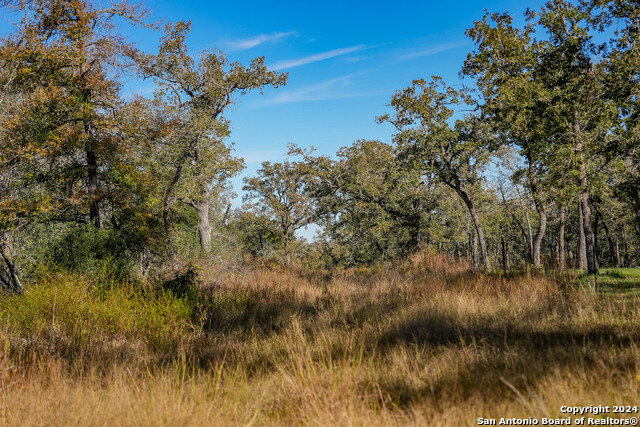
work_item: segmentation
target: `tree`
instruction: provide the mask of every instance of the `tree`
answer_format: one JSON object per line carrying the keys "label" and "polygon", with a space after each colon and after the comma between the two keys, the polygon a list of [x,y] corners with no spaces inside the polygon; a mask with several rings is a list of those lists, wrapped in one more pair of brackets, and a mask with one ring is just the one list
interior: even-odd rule
{"label": "tree", "polygon": [[395,125],[399,132],[394,139],[407,162],[417,162],[426,175],[432,175],[455,191],[465,204],[472,219],[479,241],[485,271],[490,271],[490,261],[483,229],[474,204],[469,195],[469,189],[482,180],[480,173],[489,161],[495,142],[476,116],[471,115],[456,121],[453,127],[450,123],[454,113],[453,107],[472,104],[472,100],[466,91],[458,91],[446,85],[440,77],[434,77],[428,84],[425,80],[415,80],[412,86],[396,93],[390,102],[396,113],[392,116],[388,115],[380,117],[378,121],[388,121]]}
{"label": "tree", "polygon": [[617,1],[594,1],[595,5],[601,5],[604,9],[604,18],[619,28],[616,39],[612,40],[613,48],[609,55],[608,71],[610,75],[611,91],[617,100],[620,120],[617,121],[615,131],[621,142],[623,154],[619,169],[618,180],[614,185],[619,198],[630,205],[635,221],[637,234],[640,238],[640,58],[640,9],[636,2],[627,0]]}
{"label": "tree", "polygon": [[503,143],[516,147],[520,156],[524,161],[524,167],[517,169],[511,178],[516,182],[522,178],[533,199],[538,215],[538,226],[535,234],[531,240],[531,260],[535,268],[541,268],[541,244],[546,230],[548,205],[550,193],[544,190],[550,188],[545,183],[548,162],[549,128],[544,113],[549,95],[544,86],[536,78],[539,47],[533,38],[533,27],[529,26],[521,30],[513,27],[513,18],[507,14],[486,14],[481,21],[476,22],[474,27],[468,30],[467,34],[477,45],[477,50],[469,54],[462,72],[475,78],[483,100],[482,110],[483,118],[489,121],[493,130],[501,133]]}
{"label": "tree", "polygon": [[19,176],[22,189],[28,189],[33,199],[29,210],[77,217],[88,210],[88,220],[98,228],[102,226],[102,202],[121,197],[119,177],[124,174],[117,172],[127,154],[127,148],[118,133],[117,112],[122,103],[119,97],[120,82],[115,78],[126,66],[128,52],[134,49],[116,31],[116,24],[123,21],[133,25],[144,25],[145,11],[141,6],[122,1],[105,8],[93,3],[68,0],[44,1],[39,0],[27,1],[5,0],[2,4],[23,14],[18,31],[0,42],[0,68],[10,71],[1,74],[2,102],[11,104],[11,116],[2,115],[3,171],[28,171]]}
{"label": "tree", "polygon": [[[487,15],[467,33],[477,44],[477,50],[469,55],[464,72],[476,78],[486,101],[485,110],[494,120],[494,126],[506,134],[510,143],[518,146],[529,167],[528,184],[540,216],[540,227],[536,236],[542,238],[545,213],[544,202],[540,196],[542,188],[573,181],[568,187],[569,192],[575,186],[579,195],[579,211],[583,219],[580,234],[584,233],[584,243],[588,272],[597,273],[594,226],[589,195],[598,190],[597,184],[604,181],[597,176],[608,163],[619,157],[633,139],[627,132],[633,125],[632,118],[638,90],[638,50],[637,46],[638,10],[636,2],[624,1],[582,1],[550,0],[538,11],[529,11],[525,14],[529,24],[523,29],[514,28],[512,18],[507,14]],[[602,43],[602,34],[614,37]]]}
{"label": "tree", "polygon": [[403,257],[419,249],[420,245],[428,242],[423,241],[426,221],[437,203],[434,195],[433,182],[424,180],[420,169],[410,167],[399,159],[393,146],[374,140],[359,140],[350,146],[341,148],[337,154],[337,161],[325,156],[317,156],[293,146],[289,153],[302,155],[310,173],[314,178],[309,189],[318,210],[318,220],[322,221],[327,236],[352,253],[347,264],[369,263],[383,259]]}
{"label": "tree", "polygon": [[[98,3],[68,0],[36,1],[3,0],[0,4],[15,12],[21,19],[15,25],[16,31],[0,41],[0,233],[4,236],[35,222],[55,222],[91,223],[95,229],[101,228],[107,215],[104,207],[111,207],[112,216],[117,209],[127,208],[131,201],[132,183],[138,181],[138,170],[127,167],[130,147],[122,136],[118,115],[123,104],[119,94],[121,84],[118,78],[128,66],[128,54],[136,49],[117,32],[120,25],[145,25],[146,11],[139,5],[120,0],[102,8]],[[19,288],[14,261],[10,261],[3,236],[2,256],[14,286]]]}
{"label": "tree", "polygon": [[255,258],[266,259],[273,250],[277,250],[282,244],[282,240],[276,220],[270,218],[261,213],[258,209],[243,209],[235,212],[232,216],[228,226],[230,230],[240,237],[244,249]]}
{"label": "tree", "polygon": [[308,224],[313,220],[315,213],[312,201],[306,189],[309,183],[309,176],[303,163],[286,161],[281,163],[262,162],[262,168],[257,171],[257,176],[244,178],[243,190],[247,192],[245,196],[245,201],[258,200],[257,208],[262,211],[265,216],[276,221],[282,242],[282,248],[286,265],[291,264],[291,254],[292,244],[295,239],[295,232]]}
{"label": "tree", "polygon": [[198,231],[202,249],[208,253],[211,248],[211,227],[209,217],[209,209],[214,184],[232,177],[245,166],[241,160],[231,156],[231,148],[224,145],[224,140],[229,134],[228,124],[224,117],[224,112],[234,101],[234,96],[255,89],[261,90],[266,86],[278,87],[286,83],[287,74],[268,71],[262,57],[254,59],[247,68],[235,62],[230,64],[224,54],[214,51],[204,51],[197,63],[188,53],[186,38],[190,28],[190,23],[179,22],[175,24],[168,24],[157,55],[137,55],[136,60],[144,77],[155,77],[160,88],[156,93],[156,104],[162,104],[161,114],[168,117],[172,131],[159,142],[157,148],[168,164],[169,169],[164,172],[163,216],[168,241],[170,242],[169,212],[175,201],[180,201],[193,208],[198,216]]}

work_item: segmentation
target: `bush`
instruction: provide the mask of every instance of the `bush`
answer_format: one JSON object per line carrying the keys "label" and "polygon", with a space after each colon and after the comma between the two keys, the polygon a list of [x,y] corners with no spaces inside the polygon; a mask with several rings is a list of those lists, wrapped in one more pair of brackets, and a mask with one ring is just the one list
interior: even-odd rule
{"label": "bush", "polygon": [[44,245],[30,249],[41,253],[34,258],[44,258],[44,263],[48,268],[84,274],[103,284],[126,283],[135,281],[137,274],[137,261],[143,248],[141,239],[134,231],[127,229],[106,229],[98,230],[89,225],[68,225],[59,230],[48,230],[50,237]]}
{"label": "bush", "polygon": [[0,319],[8,332],[15,331],[15,336],[28,337],[29,345],[45,344],[58,346],[61,352],[74,352],[95,351],[112,340],[123,339],[132,342],[141,340],[151,347],[160,349],[177,341],[179,336],[190,330],[193,305],[185,298],[179,298],[173,292],[147,290],[130,285],[95,287],[88,281],[79,276],[66,273],[51,272],[40,276],[36,284],[28,287],[23,295],[0,298]]}

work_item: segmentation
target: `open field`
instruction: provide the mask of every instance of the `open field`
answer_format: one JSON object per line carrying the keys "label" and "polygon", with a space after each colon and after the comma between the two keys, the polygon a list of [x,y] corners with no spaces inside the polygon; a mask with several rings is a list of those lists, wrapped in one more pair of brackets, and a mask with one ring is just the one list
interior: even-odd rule
{"label": "open field", "polygon": [[316,425],[477,425],[476,418],[525,417],[567,417],[559,412],[562,405],[637,405],[640,401],[640,301],[635,294],[620,298],[610,297],[614,281],[600,294],[574,288],[570,280],[560,281],[542,277],[489,277],[466,272],[462,267],[435,265],[433,260],[423,259],[386,269],[337,271],[332,274],[254,270],[201,270],[197,289],[184,289],[180,297],[169,291],[121,287],[98,289],[80,278],[56,273],[43,274],[39,285],[29,287],[25,295],[0,298],[1,337],[3,344],[1,414],[3,425],[245,425],[307,424]]}

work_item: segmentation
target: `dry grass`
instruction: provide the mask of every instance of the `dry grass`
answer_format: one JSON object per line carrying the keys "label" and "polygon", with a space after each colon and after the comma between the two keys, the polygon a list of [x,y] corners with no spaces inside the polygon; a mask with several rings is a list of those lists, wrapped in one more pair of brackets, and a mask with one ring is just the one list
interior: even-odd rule
{"label": "dry grass", "polygon": [[[410,262],[386,268],[330,272],[228,271],[213,267],[202,270],[200,290],[181,299],[157,293],[137,291],[87,292],[82,280],[70,286],[70,278],[52,277],[47,287],[34,287],[30,296],[3,298],[0,309],[4,350],[0,365],[2,373],[2,422],[7,425],[270,425],[293,424],[328,425],[476,425],[476,418],[560,416],[560,405],[637,405],[640,395],[639,300],[577,291],[543,277],[491,277],[474,275],[433,257],[417,257]],[[108,306],[119,305],[118,298],[135,301],[113,312],[121,318],[133,318],[142,312],[156,320],[141,323],[110,320]],[[82,290],[83,302],[62,302],[66,293],[78,298],[77,289]],[[28,322],[22,317],[30,306],[37,321]],[[134,303],[142,293],[145,305]],[[54,311],[52,290],[58,305]],[[91,329],[91,338],[82,333]]]}

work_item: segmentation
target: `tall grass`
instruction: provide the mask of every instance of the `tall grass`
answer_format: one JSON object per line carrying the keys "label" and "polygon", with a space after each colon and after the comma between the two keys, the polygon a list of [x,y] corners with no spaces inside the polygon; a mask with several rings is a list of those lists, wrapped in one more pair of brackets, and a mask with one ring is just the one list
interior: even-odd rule
{"label": "tall grass", "polygon": [[274,424],[350,425],[357,424],[476,425],[477,417],[559,417],[561,405],[637,404],[640,391],[638,340],[640,336],[638,300],[580,291],[545,277],[490,277],[468,273],[464,267],[446,265],[446,261],[424,258],[387,268],[316,272],[252,270],[225,270],[219,267],[202,267],[198,287],[179,297],[164,290],[127,288],[96,288],[76,276],[52,275],[21,296],[0,298],[2,353],[2,420],[9,425],[88,424],[149,425]]}

